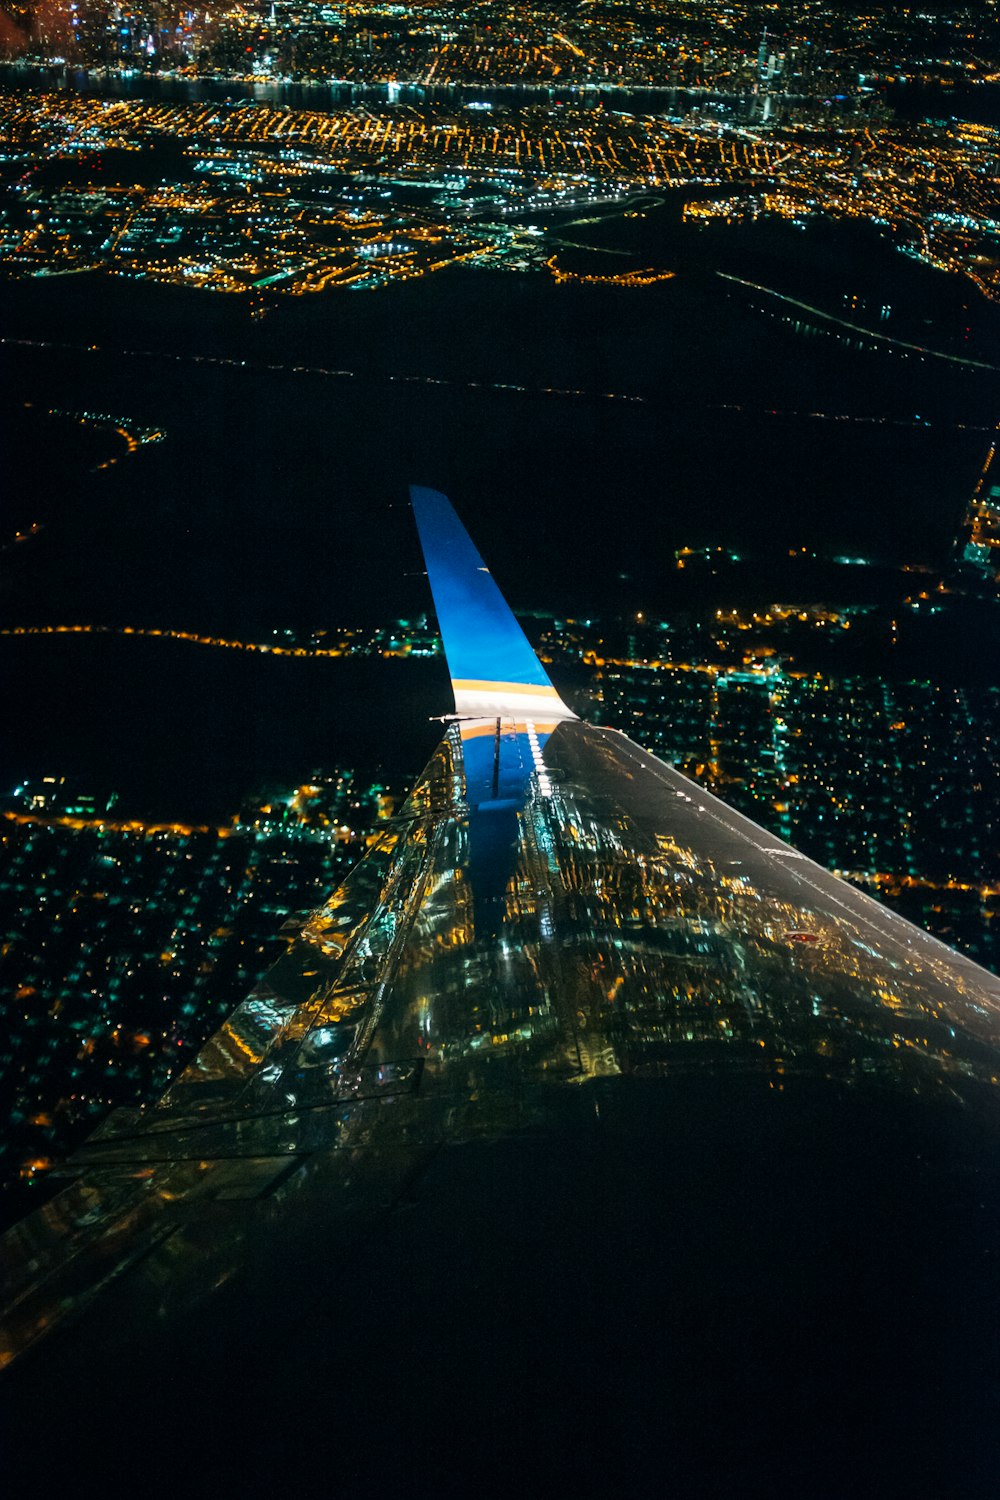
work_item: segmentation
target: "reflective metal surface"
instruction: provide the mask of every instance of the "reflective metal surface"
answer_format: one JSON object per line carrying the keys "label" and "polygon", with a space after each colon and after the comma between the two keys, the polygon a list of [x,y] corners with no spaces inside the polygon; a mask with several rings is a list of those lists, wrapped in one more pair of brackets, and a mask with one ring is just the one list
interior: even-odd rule
{"label": "reflective metal surface", "polygon": [[[933,1220],[959,1224],[952,1248],[973,1256],[960,1325],[996,1314],[996,1270],[985,1261],[997,1227],[996,1179],[987,1177],[1000,1140],[1000,982],[828,874],[614,732],[570,720],[554,726],[486,720],[453,724],[398,818],[158,1106],[116,1114],[74,1159],[78,1180],[4,1240],[5,1354],[28,1394],[85,1383],[103,1359],[165,1368],[201,1329],[221,1326],[237,1351],[256,1348],[260,1376],[321,1358],[302,1323],[311,1304],[344,1329],[342,1299],[368,1298],[368,1322],[397,1294],[370,1280],[380,1256],[369,1236],[435,1181],[426,1227],[399,1238],[395,1278],[413,1274],[408,1255],[427,1255],[420,1294],[454,1306],[455,1325],[434,1335],[455,1369],[501,1356],[465,1347],[460,1328],[482,1316],[482,1298],[521,1299],[509,1314],[530,1346],[562,1292],[552,1289],[553,1259],[586,1263],[583,1322],[562,1331],[570,1367],[588,1359],[626,1280],[644,1287],[661,1252],[727,1267],[713,1295],[732,1299],[742,1266],[753,1286],[772,1274],[767,1307],[856,1309],[857,1360],[910,1361],[906,1337],[883,1344],[872,1328],[870,1288],[853,1300],[836,1279],[869,1241],[890,1302],[901,1244],[881,1239],[879,1195],[899,1193],[895,1222],[914,1264],[944,1266]],[[649,1293],[629,1314],[651,1390],[673,1391],[645,1319],[686,1350],[703,1347],[696,1329],[666,1315]],[[820,1180],[828,1183],[811,1224],[823,1243],[840,1237],[807,1294],[797,1282],[816,1245],[785,1240],[773,1225],[793,1220]],[[990,1343],[942,1348],[937,1330],[936,1379],[975,1378],[977,1399],[996,1389],[982,1371]],[[513,1237],[499,1266],[483,1244],[457,1268],[449,1247],[496,1212],[495,1244]],[[957,1201],[979,1204],[985,1238],[970,1249]],[[967,1448],[984,1474],[990,1465],[980,1428]],[[771,1361],[795,1389],[797,1353]],[[544,1309],[524,1288],[550,1286]],[[692,1300],[713,1327],[703,1287]],[[961,1493],[973,1494],[979,1469],[964,1476]],[[416,1370],[405,1401],[418,1399]]]}

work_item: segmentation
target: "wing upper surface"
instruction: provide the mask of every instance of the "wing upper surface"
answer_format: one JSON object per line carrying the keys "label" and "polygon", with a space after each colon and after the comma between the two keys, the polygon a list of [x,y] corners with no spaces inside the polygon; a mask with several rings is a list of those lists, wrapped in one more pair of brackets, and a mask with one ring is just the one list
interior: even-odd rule
{"label": "wing upper surface", "polygon": [[[169,1237],[175,1274],[199,1292],[221,1273],[218,1255],[183,1251],[208,1209],[272,1220],[319,1180],[329,1187],[361,1146],[372,1185],[397,1173],[403,1156],[506,1132],[542,1129],[568,1107],[562,1099],[590,1082],[678,1077],[695,1068],[722,1077],[808,1077],[843,1084],[978,1100],[1000,1077],[1000,982],[789,848],[617,733],[570,720],[557,726],[515,795],[467,799],[462,728],[453,724],[399,818],[158,1106],[114,1115],[74,1159],[79,1180],[6,1238],[9,1354],[26,1346]],[[511,753],[530,743],[526,726],[510,725]],[[230,1275],[238,1238],[222,1251]]]}
{"label": "wing upper surface", "polygon": [[[610,1100],[643,1085],[698,1076],[716,1088],[805,1086],[956,1104],[994,1118],[1000,1069],[1000,982],[799,854],[616,732],[586,724],[569,715],[503,602],[451,512],[416,494],[415,507],[432,542],[428,560],[453,672],[505,672],[560,706],[547,720],[509,694],[494,712],[452,723],[408,800],[365,859],[308,921],[282,957],[158,1105],[114,1114],[69,1164],[76,1180],[4,1239],[7,1359],[110,1297],[123,1327],[140,1325],[153,1295],[186,1309],[309,1241],[320,1223],[334,1237],[378,1215],[441,1148],[507,1138],[554,1142],[590,1125],[592,1096]],[[451,549],[453,572],[477,575],[464,594],[435,572],[435,548]],[[477,633],[492,619],[502,641],[497,654],[484,656]]]}

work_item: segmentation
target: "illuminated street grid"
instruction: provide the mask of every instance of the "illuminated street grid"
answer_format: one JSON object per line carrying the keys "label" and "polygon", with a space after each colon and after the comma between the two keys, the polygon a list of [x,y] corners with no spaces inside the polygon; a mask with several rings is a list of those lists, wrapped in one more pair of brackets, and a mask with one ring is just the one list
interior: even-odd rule
{"label": "illuminated street grid", "polygon": [[233,78],[423,85],[660,87],[823,96],[853,94],[883,77],[983,82],[997,74],[997,22],[995,5],[957,7],[940,15],[889,7],[876,11],[824,5],[818,0],[787,4],[695,3],[691,0],[587,0],[587,4],[514,4],[509,0],[448,4],[435,0],[366,4],[356,1],[278,0],[195,9],[183,4],[110,5],[77,0],[39,6],[22,2],[11,7],[19,28],[7,42],[12,51],[35,58],[64,58],[75,64]]}
{"label": "illuminated street grid", "polygon": [[1000,688],[976,690],[923,683],[888,684],[859,678],[834,683],[822,677],[785,673],[780,667],[751,671],[729,667],[695,670],[680,664],[657,669],[625,662],[607,663],[596,671],[599,720],[625,729],[631,736],[824,865],[850,877],[908,917],[989,966],[1000,964],[1000,931],[992,926],[1000,909],[1000,805],[995,772],[1000,735]]}
{"label": "illuminated street grid", "polygon": [[156,1097],[286,945],[280,931],[298,909],[312,909],[364,852],[371,829],[393,812],[393,798],[383,781],[362,785],[350,771],[339,771],[273,797],[248,803],[238,817],[217,827],[145,822],[127,816],[113,795],[99,798],[58,778],[37,778],[8,799],[1,820],[0,908],[3,915],[3,1053],[0,1062],[0,1115],[4,1122],[0,1185],[11,1202],[0,1217],[17,1217],[32,1181],[115,1105]]}
{"label": "illuminated street grid", "polygon": [[[689,222],[770,214],[802,222],[813,215],[869,221],[891,236],[907,253],[941,270],[967,275],[985,296],[1000,300],[1000,132],[968,123],[747,126],[549,107],[490,113],[411,106],[319,112],[255,106],[166,104],[57,95],[0,97],[7,190],[0,211],[0,260],[10,274],[101,269],[119,275],[234,291],[314,292],[334,287],[368,288],[466,263],[565,274],[537,220],[555,208],[600,203],[624,212],[637,195],[666,190],[697,190],[684,209]],[[599,279],[642,287],[668,274],[671,266],[628,268]],[[705,197],[719,187],[727,191],[722,202]]]}
{"label": "illuminated street grid", "polygon": [[[989,967],[1000,968],[1000,787],[995,776],[1000,746],[1000,687],[882,679],[806,668],[810,633],[836,655],[837,639],[865,624],[867,608],[775,605],[766,610],[718,610],[713,618],[682,631],[648,621],[607,635],[598,624],[555,623],[542,639],[542,653],[553,662],[579,661],[590,673],[588,714],[597,722],[613,725],[824,866],[845,875],[910,919]],[[923,589],[907,602],[917,612],[939,608]]]}

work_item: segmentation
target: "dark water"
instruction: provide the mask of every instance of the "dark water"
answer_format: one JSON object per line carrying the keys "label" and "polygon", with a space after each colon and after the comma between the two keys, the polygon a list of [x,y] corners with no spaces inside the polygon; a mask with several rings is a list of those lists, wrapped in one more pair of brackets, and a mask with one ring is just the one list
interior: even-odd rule
{"label": "dark water", "polygon": [[[546,83],[493,87],[472,83],[437,85],[336,82],[292,82],[213,77],[192,78],[166,73],[137,72],[125,73],[60,65],[0,63],[0,82],[22,89],[42,89],[180,103],[253,103],[299,109],[332,110],[357,105],[412,105],[455,109],[474,102],[507,109],[547,106],[597,107],[641,114],[682,115],[697,107],[720,106],[725,112],[760,110],[755,98],[711,90],[670,87],[560,86]],[[852,104],[848,98],[826,100],[831,112],[848,113]],[[782,95],[782,100],[793,104],[805,101],[798,95]]]}
{"label": "dark water", "polygon": [[[806,547],[931,563],[942,560],[986,449],[985,427],[995,422],[998,377],[950,363],[842,345],[819,329],[808,337],[752,306],[743,292],[692,264],[672,281],[638,292],[553,284],[547,277],[458,273],[369,294],[292,299],[253,323],[240,300],[82,277],[17,283],[3,300],[6,334],[85,348],[5,346],[11,388],[37,404],[121,414],[166,429],[167,437],[88,485],[93,497],[70,510],[58,528],[18,558],[12,586],[21,617],[66,616],[247,631],[277,624],[307,628],[414,612],[425,598],[405,494],[412,481],[449,491],[518,603],[568,609],[669,608],[675,548],[687,545]],[[802,294],[810,279],[800,260],[783,267],[762,240],[748,275]],[[828,279],[820,231],[811,281]],[[897,256],[901,283],[915,268]],[[841,268],[845,291],[858,279]]]}
{"label": "dark water", "polygon": [[314,772],[352,766],[405,787],[416,777],[441,737],[441,726],[429,717],[452,710],[444,661],[280,660],[166,642],[113,638],[32,640],[0,652],[6,694],[27,711],[0,755],[0,793],[7,794],[26,776],[65,775],[97,794],[117,790],[129,815],[213,821],[229,819],[254,788],[299,785]]}
{"label": "dark water", "polygon": [[[29,449],[8,481],[37,500],[45,531],[4,557],[3,622],[157,625],[256,640],[276,626],[302,630],[380,622],[425,611],[430,600],[405,495],[411,481],[449,492],[514,605],[583,615],[690,608],[673,555],[681,546],[729,546],[750,558],[739,590],[753,593],[753,557],[767,558],[765,602],[795,592],[772,564],[792,547],[899,562],[944,563],[997,416],[997,376],[813,331],[808,337],[714,274],[721,267],[836,310],[854,293],[874,304],[892,292],[893,329],[983,353],[994,327],[958,282],[904,260],[872,236],[823,226],[695,234],[665,212],[622,228],[618,248],[677,267],[675,279],[642,291],[555,284],[546,276],[457,271],[373,293],[283,300],[257,322],[239,299],[80,275],[0,286],[5,386],[19,401],[117,415],[166,430],[167,439],[95,474],[70,465],[64,483],[39,491]],[[258,776],[289,776],[414,735],[414,769],[435,738],[425,715],[448,709],[441,663],[370,670],[343,663],[271,663],[192,647],[93,639],[2,643],[9,686],[20,713],[0,755],[2,779],[67,767],[190,802],[193,786],[244,788]],[[704,605],[726,602],[732,579],[705,577]],[[562,233],[600,242],[612,229],[563,225]]]}
{"label": "dark water", "polygon": [[993,84],[957,84],[951,87],[914,82],[892,84],[883,91],[885,99],[897,117],[904,120],[960,120],[1000,127],[1000,86]]}
{"label": "dark water", "polygon": [[[389,104],[458,108],[471,102],[512,109],[543,105],[603,108],[641,114],[683,115],[695,108],[717,106],[736,113],[760,107],[746,96],[710,90],[579,86],[566,87],[544,84],[491,88],[470,83],[441,86],[266,81],[214,78],[190,78],[164,73],[137,72],[130,74],[53,65],[0,62],[0,83],[22,90],[54,90],[177,103],[253,103],[299,109],[332,110],[356,105]],[[898,117],[905,120],[954,119],[1000,125],[1000,86],[960,84],[950,87],[913,81],[879,86],[876,91]],[[846,96],[822,101],[832,114],[850,114],[855,102]],[[800,96],[781,95],[783,104],[806,103]]]}

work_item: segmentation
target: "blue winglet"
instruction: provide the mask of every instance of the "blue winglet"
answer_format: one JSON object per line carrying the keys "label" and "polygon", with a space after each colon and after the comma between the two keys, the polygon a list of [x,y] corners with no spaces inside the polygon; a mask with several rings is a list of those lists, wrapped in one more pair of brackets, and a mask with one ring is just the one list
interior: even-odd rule
{"label": "blue winglet", "polygon": [[553,722],[576,717],[563,703],[448,499],[438,491],[411,485],[410,496],[426,564],[455,697],[456,712],[462,716],[543,720]]}

